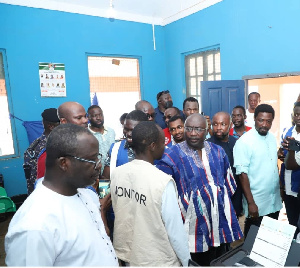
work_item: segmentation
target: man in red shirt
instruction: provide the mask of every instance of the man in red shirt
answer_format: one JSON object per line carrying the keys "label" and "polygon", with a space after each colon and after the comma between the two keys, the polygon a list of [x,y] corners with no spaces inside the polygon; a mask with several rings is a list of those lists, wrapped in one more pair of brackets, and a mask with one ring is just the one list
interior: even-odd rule
{"label": "man in red shirt", "polygon": [[169,121],[173,116],[180,115],[180,111],[179,109],[175,107],[170,107],[172,108],[168,108],[165,110],[163,120],[164,118],[165,124],[168,126],[164,129],[163,129],[165,136],[165,143],[166,147],[170,142],[171,144],[171,135],[169,129],[168,123]]}
{"label": "man in red shirt", "polygon": [[245,133],[251,129],[251,127],[246,126],[245,123],[245,119],[247,118],[245,108],[242,106],[237,106],[233,108],[233,109],[231,117],[232,117],[232,122],[234,126],[234,127],[230,129],[229,135],[233,136],[237,139],[238,139]]}

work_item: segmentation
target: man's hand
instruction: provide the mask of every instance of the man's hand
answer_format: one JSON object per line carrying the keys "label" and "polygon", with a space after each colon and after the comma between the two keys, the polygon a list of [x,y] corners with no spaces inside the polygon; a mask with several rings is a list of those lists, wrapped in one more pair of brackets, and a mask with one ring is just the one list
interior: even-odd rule
{"label": "man's hand", "polygon": [[281,144],[283,148],[284,149],[289,150],[289,147],[288,149],[289,145],[289,138],[290,140],[294,140],[294,138],[292,137],[286,137],[286,139],[283,139],[283,142]]}
{"label": "man's hand", "polygon": [[248,213],[250,218],[255,218],[259,217],[258,208],[256,204],[255,203],[254,201],[253,203],[249,203],[248,206]]}

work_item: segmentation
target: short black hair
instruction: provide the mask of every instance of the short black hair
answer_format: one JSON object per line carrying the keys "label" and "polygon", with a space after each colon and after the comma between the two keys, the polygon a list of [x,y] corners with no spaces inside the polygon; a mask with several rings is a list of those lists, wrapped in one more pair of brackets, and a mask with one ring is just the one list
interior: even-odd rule
{"label": "short black hair", "polygon": [[120,122],[125,120],[125,119],[128,114],[129,113],[123,113],[119,119]]}
{"label": "short black hair", "polygon": [[151,121],[143,121],[145,122],[141,122],[133,129],[132,134],[132,147],[136,154],[144,153],[146,150],[147,146],[148,146],[153,142],[157,143],[159,139],[159,129],[155,122]]}
{"label": "short black hair", "polygon": [[259,98],[260,100],[260,94],[257,92],[251,92],[250,94],[249,92],[248,99],[249,101],[250,95],[252,95],[256,94]]}
{"label": "short black hair", "polygon": [[271,113],[274,120],[275,116],[275,112],[272,106],[268,104],[261,104],[257,106],[254,112],[254,118],[256,118],[259,113]]}
{"label": "short black hair", "polygon": [[90,131],[80,126],[68,123],[69,124],[62,124],[53,129],[49,135],[47,139],[46,148],[47,155],[46,160],[46,167],[51,167],[54,163],[57,158],[68,155],[77,155],[78,144],[77,137],[83,134],[94,135]]}
{"label": "short black hair", "polygon": [[179,119],[184,123],[185,122],[184,118],[180,115],[176,115],[172,117],[171,117],[168,122],[170,125],[170,123],[175,121]]}
{"label": "short black hair", "polygon": [[96,105],[93,105],[89,107],[87,111],[89,114],[90,110],[91,110],[95,108],[100,108],[102,110],[100,106]]}
{"label": "short black hair", "polygon": [[170,93],[169,90],[164,90],[166,91],[162,91],[158,93],[157,94],[157,101],[158,101],[160,97],[164,94],[169,94]]}
{"label": "short black hair", "polygon": [[197,99],[193,97],[189,97],[185,99],[183,103],[183,109],[184,109],[186,102],[197,102],[198,106],[199,109],[199,103]]}
{"label": "short black hair", "polygon": [[172,106],[174,107],[170,107],[166,108],[166,110],[169,109],[175,109],[176,113],[176,114],[180,115],[180,110],[176,107]]}
{"label": "short black hair", "polygon": [[295,102],[294,105],[294,109],[296,107],[300,107],[300,102]]}
{"label": "short black hair", "polygon": [[139,121],[139,122],[143,121],[147,121],[148,119],[147,115],[143,112],[139,110],[135,110],[131,111],[131,112],[127,114],[126,119],[135,121]]}
{"label": "short black hair", "polygon": [[238,105],[234,107],[232,111],[235,109],[242,109],[244,115],[246,115],[246,111],[244,107],[240,105]]}

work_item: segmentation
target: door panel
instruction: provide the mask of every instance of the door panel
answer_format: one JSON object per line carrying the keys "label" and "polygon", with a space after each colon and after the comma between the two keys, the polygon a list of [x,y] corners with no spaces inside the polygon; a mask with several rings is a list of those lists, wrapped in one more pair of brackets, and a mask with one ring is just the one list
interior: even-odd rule
{"label": "door panel", "polygon": [[245,106],[245,85],[244,80],[222,80],[218,81],[207,81],[201,82],[201,95],[202,111],[203,113],[212,117],[216,112],[223,111],[227,112],[231,114],[232,109],[237,105]]}

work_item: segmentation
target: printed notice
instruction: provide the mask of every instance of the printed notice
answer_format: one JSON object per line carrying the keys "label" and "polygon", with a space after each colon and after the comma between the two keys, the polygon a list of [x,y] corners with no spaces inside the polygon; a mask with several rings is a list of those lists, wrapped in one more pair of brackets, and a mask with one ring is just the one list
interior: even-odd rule
{"label": "printed notice", "polygon": [[39,63],[39,71],[40,83],[41,97],[66,97],[66,91],[65,70],[65,64],[59,63]]}
{"label": "printed notice", "polygon": [[276,267],[280,266],[284,266],[286,261],[293,238],[296,228],[296,227],[277,220],[275,220],[269,217],[265,216],[263,219],[257,234],[250,256],[251,259],[263,266]]}

